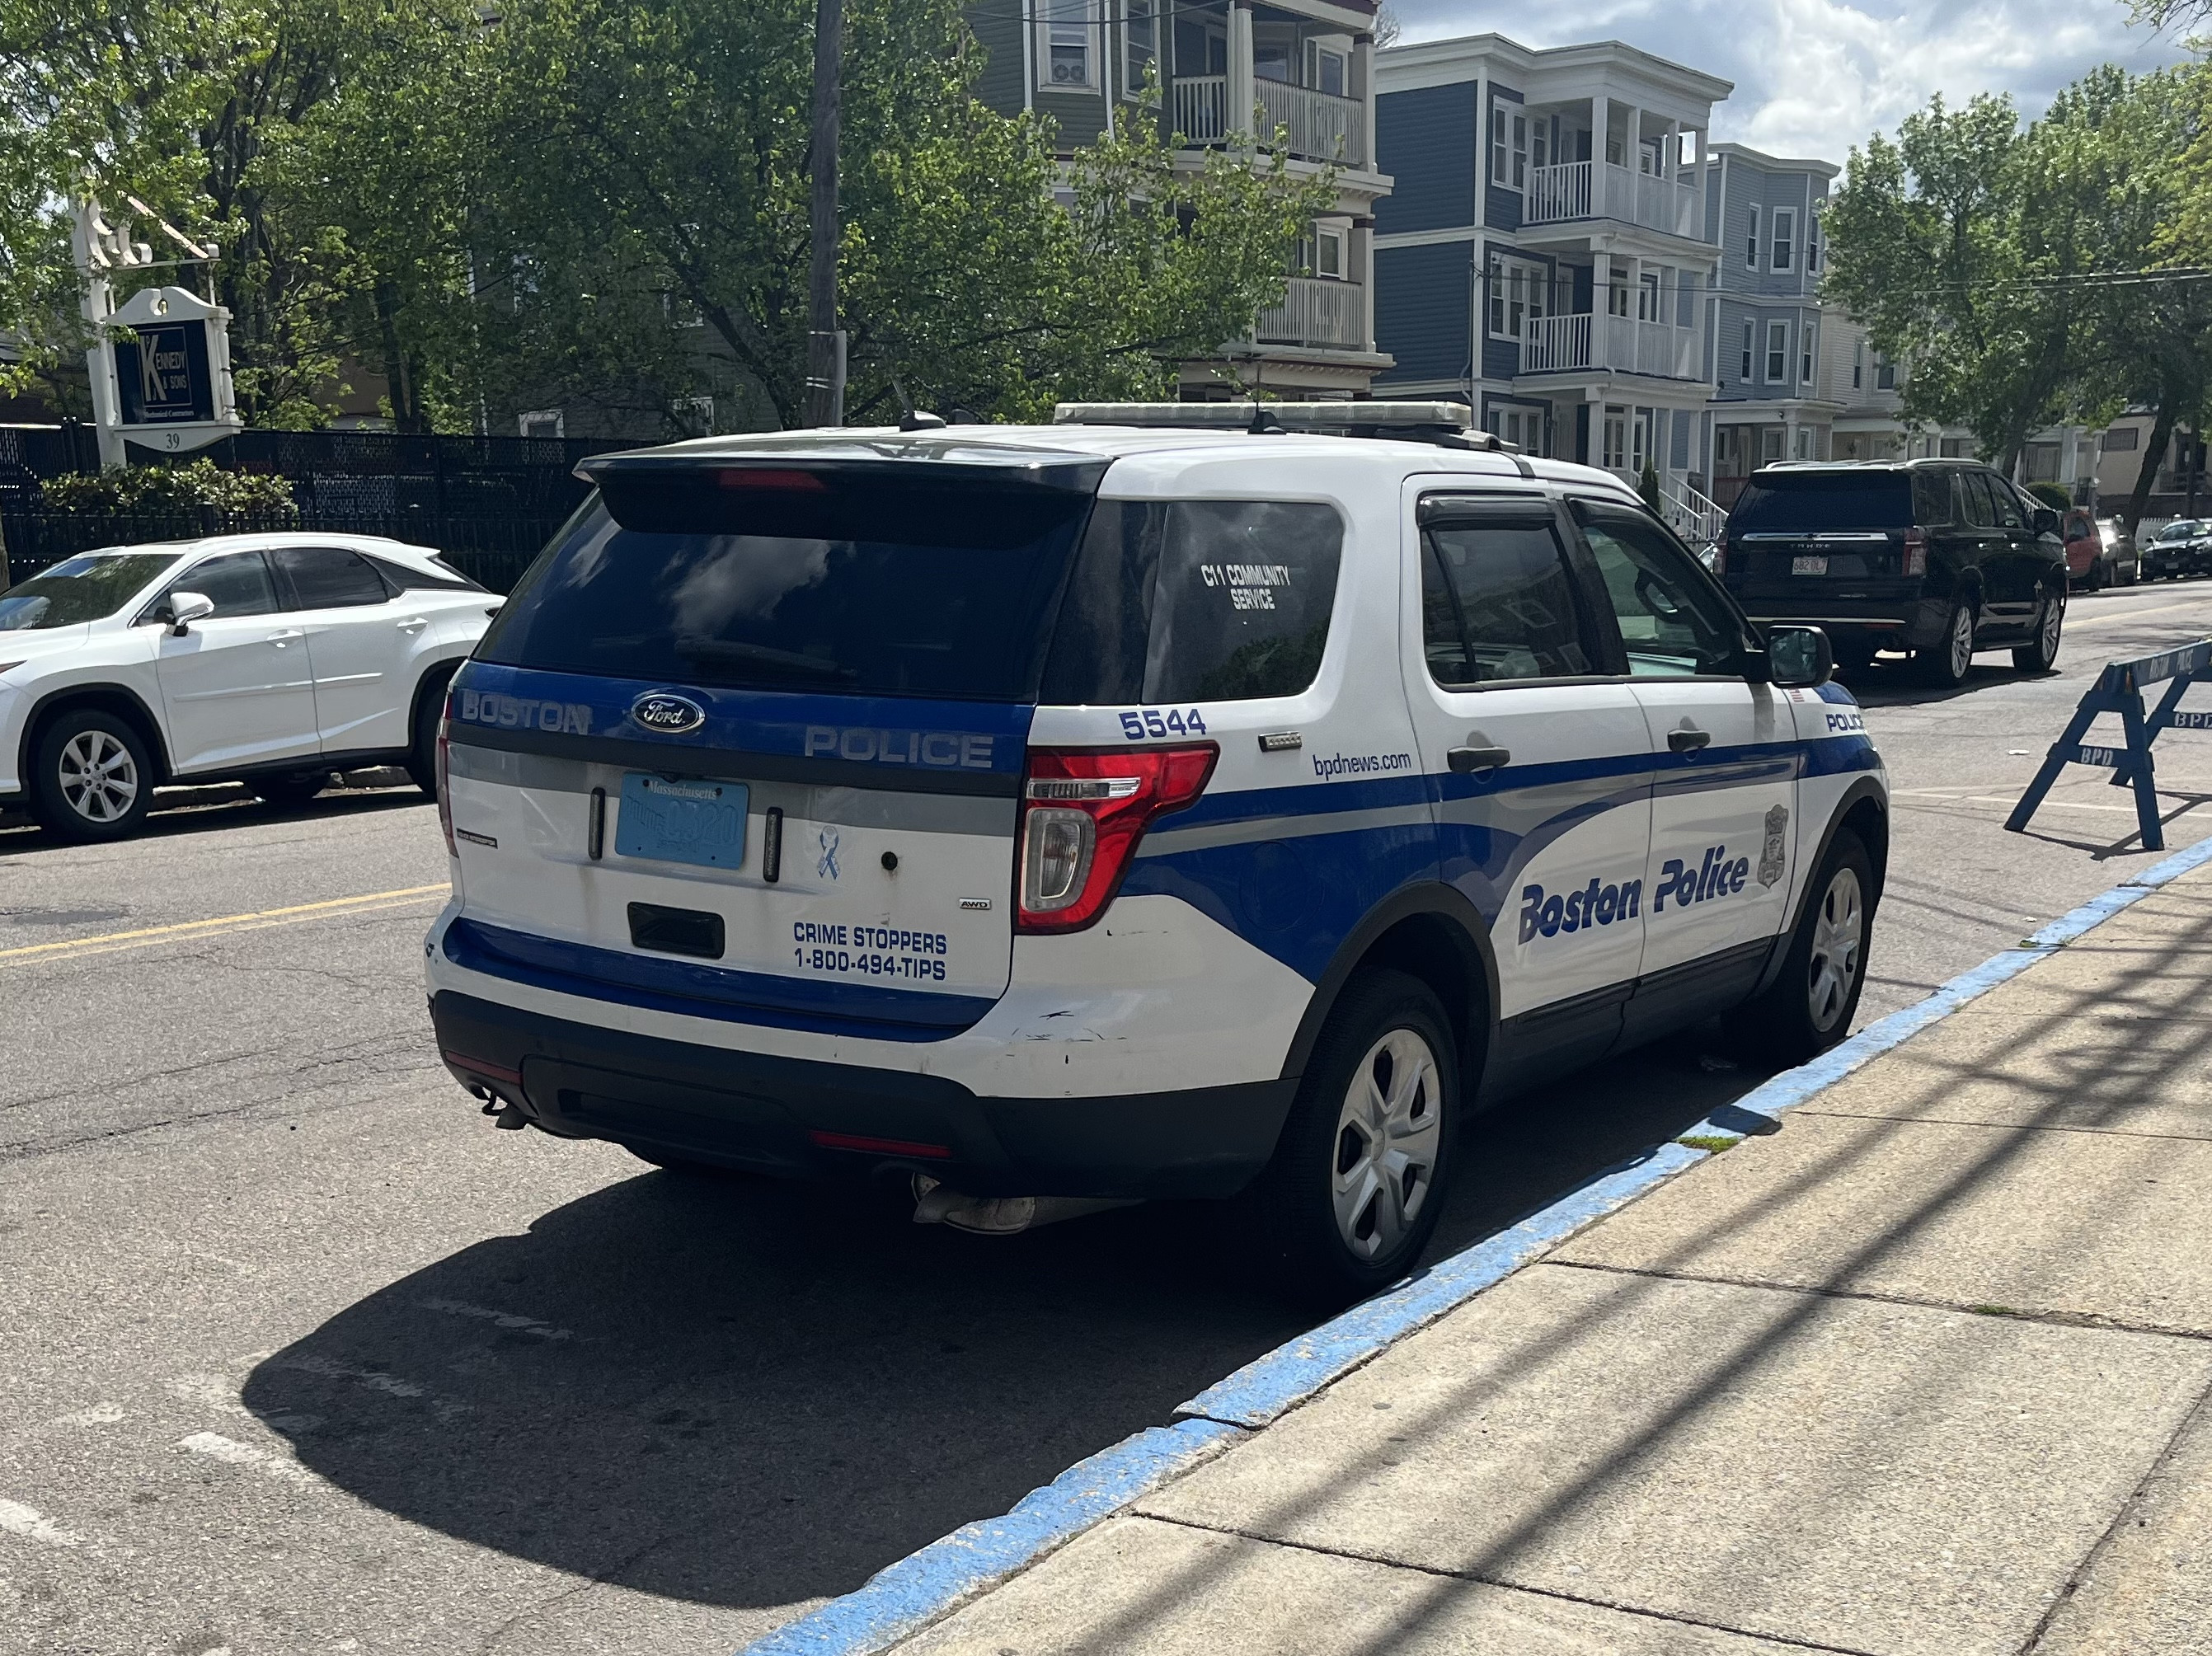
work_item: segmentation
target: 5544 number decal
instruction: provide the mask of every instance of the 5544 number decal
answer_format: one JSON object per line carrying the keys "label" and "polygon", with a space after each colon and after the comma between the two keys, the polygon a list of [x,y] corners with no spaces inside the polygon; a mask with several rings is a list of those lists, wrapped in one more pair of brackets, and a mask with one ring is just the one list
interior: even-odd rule
{"label": "5544 number decal", "polygon": [[1130,740],[1158,739],[1171,735],[1205,734],[1207,729],[1200,709],[1192,707],[1186,711],[1148,707],[1121,712],[1119,716],[1124,736]]}

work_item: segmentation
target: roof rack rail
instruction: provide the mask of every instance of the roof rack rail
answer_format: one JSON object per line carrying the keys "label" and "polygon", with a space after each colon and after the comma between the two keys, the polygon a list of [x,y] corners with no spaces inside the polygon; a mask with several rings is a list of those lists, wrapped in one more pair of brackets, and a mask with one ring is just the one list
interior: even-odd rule
{"label": "roof rack rail", "polygon": [[1306,402],[1124,403],[1062,403],[1054,409],[1054,423],[1188,430],[1242,431],[1253,435],[1297,433],[1425,442],[1441,446],[1516,454],[1520,448],[1488,432],[1471,428],[1471,410],[1458,402],[1393,402],[1370,400]]}

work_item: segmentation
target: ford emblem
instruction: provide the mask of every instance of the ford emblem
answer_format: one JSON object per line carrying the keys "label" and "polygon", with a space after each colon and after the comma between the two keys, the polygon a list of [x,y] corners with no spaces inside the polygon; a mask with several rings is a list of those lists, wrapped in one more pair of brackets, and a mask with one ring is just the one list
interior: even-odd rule
{"label": "ford emblem", "polygon": [[705,712],[698,704],[685,696],[666,692],[653,692],[641,696],[631,705],[630,719],[640,726],[659,734],[684,735],[700,729],[705,722]]}

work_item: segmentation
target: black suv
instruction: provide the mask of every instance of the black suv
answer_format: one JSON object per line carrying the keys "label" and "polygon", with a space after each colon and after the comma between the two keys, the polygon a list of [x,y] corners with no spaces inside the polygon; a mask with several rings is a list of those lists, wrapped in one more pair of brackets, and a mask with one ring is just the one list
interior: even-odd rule
{"label": "black suv", "polygon": [[1883,463],[1784,463],[1754,473],[1729,515],[1718,567],[1729,592],[1759,622],[1814,624],[1828,631],[1839,664],[1863,667],[1880,648],[1908,649],[1925,676],[1944,687],[1962,682],[1977,650],[2008,644],[2020,670],[2043,672],[2056,662],[2068,590],[2068,572],[2057,513],[2022,494],[1988,466],[1954,458]]}

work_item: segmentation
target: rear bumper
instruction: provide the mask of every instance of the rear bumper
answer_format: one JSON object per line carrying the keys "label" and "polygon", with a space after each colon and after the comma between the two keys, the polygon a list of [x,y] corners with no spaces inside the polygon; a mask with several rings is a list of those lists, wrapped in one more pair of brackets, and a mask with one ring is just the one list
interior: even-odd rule
{"label": "rear bumper", "polygon": [[1803,602],[1801,596],[1795,604],[1753,595],[1737,594],[1738,600],[1752,620],[1762,625],[1819,626],[1834,638],[1850,636],[1894,647],[1918,649],[1929,648],[1945,638],[1949,605],[1941,598],[1918,598],[1908,600]]}
{"label": "rear bumper", "polygon": [[924,1171],[969,1194],[1161,1198],[1232,1195],[1270,1158],[1297,1083],[1280,1080],[1152,1094],[1073,1098],[985,1097],[946,1077],[734,1051],[584,1025],[445,989],[432,1003],[439,1046],[455,1077],[507,1100],[548,1132],[607,1140],[701,1162],[793,1178]]}

